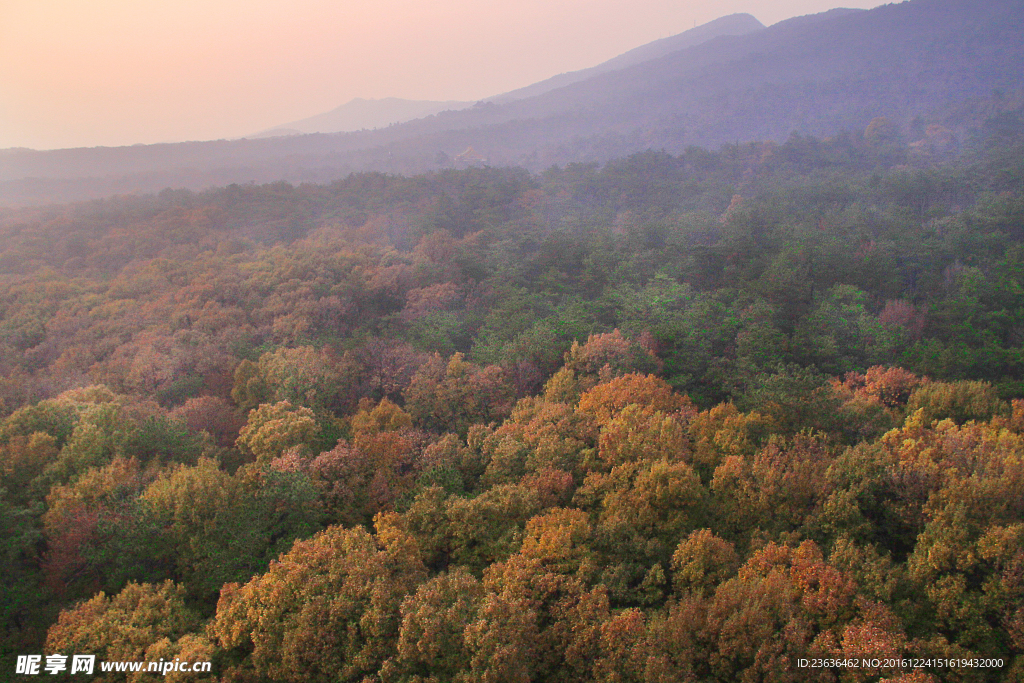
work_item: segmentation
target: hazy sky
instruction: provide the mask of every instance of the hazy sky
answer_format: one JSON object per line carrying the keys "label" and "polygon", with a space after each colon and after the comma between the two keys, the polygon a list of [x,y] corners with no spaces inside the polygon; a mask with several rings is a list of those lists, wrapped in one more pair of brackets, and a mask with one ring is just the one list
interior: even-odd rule
{"label": "hazy sky", "polygon": [[0,0],[0,148],[19,146],[41,149],[237,137],[332,109],[355,97],[475,100],[521,87],[562,72],[588,67],[640,45],[731,13],[748,12],[767,25],[794,16],[824,11],[836,6],[872,8],[879,0],[610,0],[151,0]]}

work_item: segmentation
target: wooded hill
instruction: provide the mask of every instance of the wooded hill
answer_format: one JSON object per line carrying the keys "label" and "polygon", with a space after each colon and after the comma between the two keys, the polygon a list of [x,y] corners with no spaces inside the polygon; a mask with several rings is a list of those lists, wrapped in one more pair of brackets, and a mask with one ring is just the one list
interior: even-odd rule
{"label": "wooded hill", "polygon": [[[514,168],[451,169],[407,177],[365,172],[326,185],[248,185],[0,211],[0,610],[3,668],[25,652],[92,653],[104,660],[213,660],[212,681],[793,681],[1013,681],[1024,675],[1024,501],[1024,111],[1015,108],[988,119],[970,139],[925,118],[903,128],[883,117],[840,135],[635,154],[603,164],[568,164],[537,174]],[[998,658],[999,668],[796,669],[798,658]]]}

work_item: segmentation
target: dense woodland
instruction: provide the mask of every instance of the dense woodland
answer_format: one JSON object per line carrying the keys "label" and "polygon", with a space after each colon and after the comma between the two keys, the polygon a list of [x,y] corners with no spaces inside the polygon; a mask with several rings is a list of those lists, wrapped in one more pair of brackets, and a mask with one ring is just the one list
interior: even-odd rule
{"label": "dense woodland", "polygon": [[[406,177],[367,172],[324,185],[242,185],[0,212],[0,656],[7,672],[16,653],[92,653],[111,660],[212,659],[213,675],[186,680],[404,683],[566,681],[1015,681],[1024,679],[1024,207],[1024,111],[1016,109],[962,137],[921,118],[904,128],[878,117],[864,130],[671,154],[651,150],[605,163],[526,170],[483,167]],[[1002,669],[796,669],[799,657],[1003,657]]]}

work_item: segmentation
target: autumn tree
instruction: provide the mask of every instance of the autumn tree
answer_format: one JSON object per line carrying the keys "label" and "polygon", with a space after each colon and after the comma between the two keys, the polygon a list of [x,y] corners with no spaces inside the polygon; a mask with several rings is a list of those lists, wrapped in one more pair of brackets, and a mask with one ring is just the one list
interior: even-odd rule
{"label": "autumn tree", "polygon": [[263,404],[249,413],[245,426],[240,431],[236,444],[242,451],[255,457],[258,463],[267,463],[291,447],[310,445],[316,436],[318,429],[313,411],[308,408],[294,405],[287,401],[281,401],[273,404]]}
{"label": "autumn tree", "polygon": [[701,594],[709,594],[721,583],[732,576],[739,566],[739,559],[733,544],[717,536],[708,529],[700,529],[692,532],[675,549],[671,560],[673,589],[678,594],[693,592]]}
{"label": "autumn tree", "polygon": [[178,577],[189,589],[191,597],[210,601],[222,584],[243,579],[264,568],[270,559],[290,546],[295,539],[310,535],[318,528],[319,512],[313,487],[304,474],[260,470],[252,466],[242,467],[233,476],[219,468],[216,462],[203,458],[196,466],[181,466],[167,470],[147,487],[139,499],[140,511],[152,527]]}
{"label": "autumn tree", "polygon": [[[590,416],[576,411],[568,404],[551,402],[543,399],[527,397],[518,401],[509,418],[499,427],[485,436],[481,442],[481,455],[487,463],[483,478],[484,484],[511,483],[538,476],[543,472],[542,478],[557,477],[560,471],[574,480],[580,479],[594,453],[594,447],[597,434],[596,425]],[[531,479],[539,485],[541,480]]]}
{"label": "autumn tree", "polygon": [[758,527],[774,532],[789,531],[804,527],[827,493],[825,474],[833,458],[822,438],[801,433],[788,442],[777,437],[773,438],[750,459],[739,456],[729,456],[717,467],[710,487],[714,498],[713,506],[723,528],[741,534]]}
{"label": "autumn tree", "polygon": [[244,359],[235,370],[235,383],[231,397],[242,410],[252,409],[264,403],[279,403],[284,401],[316,411],[331,410],[337,408],[346,388],[345,384],[354,380],[345,376],[345,367],[324,350],[317,350],[308,346],[293,348],[282,348],[263,354],[256,363]]}
{"label": "autumn tree", "polygon": [[545,384],[545,396],[550,400],[575,404],[581,394],[598,384],[624,375],[646,373],[658,368],[658,360],[650,350],[627,338],[617,329],[609,333],[589,336],[585,344],[574,343],[566,353],[563,367]]}
{"label": "autumn tree", "polygon": [[465,361],[461,353],[455,353],[447,363],[437,354],[419,368],[405,392],[406,406],[418,426],[435,431],[453,431],[463,434],[472,423],[487,422],[504,417],[511,408],[512,390],[499,366],[481,368]]}
{"label": "autumn tree", "polygon": [[984,382],[961,381],[952,383],[932,382],[918,387],[910,396],[907,403],[907,410],[910,414],[921,409],[923,420],[928,421],[948,418],[960,423],[970,420],[987,420],[994,416],[1009,414],[1009,408],[1004,401],[1000,400],[994,386]]}
{"label": "autumn tree", "polygon": [[678,413],[685,420],[697,412],[687,397],[674,393],[668,383],[652,375],[626,374],[597,385],[580,396],[577,410],[594,418],[602,427],[614,416],[631,404],[639,406],[642,411],[651,412],[660,411],[666,414]]}
{"label": "autumn tree", "polygon": [[[101,593],[71,609],[62,611],[57,621],[49,630],[45,646],[47,652],[64,654],[81,653],[95,654],[99,661],[141,661],[149,658],[151,648],[159,647],[164,640],[177,641],[200,625],[197,616],[186,606],[184,588],[169,581],[160,584],[143,584],[131,583],[116,595],[111,596]],[[105,682],[143,680],[139,677],[129,678],[123,673],[109,673],[97,679]]]}
{"label": "autumn tree", "polygon": [[395,655],[401,620],[401,603],[425,579],[425,571],[414,549],[403,537],[376,538],[362,528],[347,529],[332,527],[307,541],[300,541],[265,572],[243,585],[229,584],[223,589],[212,631],[220,645],[244,660],[243,666],[258,675],[286,681],[359,681],[376,673],[384,662]]}
{"label": "autumn tree", "polygon": [[483,588],[480,581],[463,568],[456,568],[451,571],[442,573],[419,585],[415,592],[404,599],[401,605],[401,623],[398,636],[396,656],[385,662],[381,670],[384,681],[413,681],[434,682],[463,680],[470,654],[465,637],[467,627],[475,621],[483,594]]}
{"label": "autumn tree", "polygon": [[83,590],[83,582],[87,585],[99,579],[102,569],[102,548],[116,532],[114,531],[130,512],[125,502],[138,493],[153,476],[152,472],[143,472],[137,460],[118,458],[103,467],[90,468],[72,484],[53,486],[46,498],[47,509],[41,519],[49,546],[42,566],[48,582],[57,592],[71,591],[72,595]]}

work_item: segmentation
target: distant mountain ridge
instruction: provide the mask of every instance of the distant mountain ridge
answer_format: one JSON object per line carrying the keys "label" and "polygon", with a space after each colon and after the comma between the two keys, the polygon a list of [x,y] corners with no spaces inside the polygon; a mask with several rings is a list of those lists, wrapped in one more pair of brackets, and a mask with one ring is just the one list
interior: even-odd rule
{"label": "distant mountain ridge", "polygon": [[[328,112],[267,129],[245,137],[253,139],[313,133],[350,132],[380,128],[429,116],[445,111],[456,111],[473,106],[473,102],[451,101],[419,101],[392,97],[379,99],[356,98]],[[765,27],[750,14],[733,14],[712,21],[679,34],[646,44],[593,67],[561,74],[531,85],[485,99],[484,102],[499,103],[531,97],[604,73],[627,67],[726,35],[744,35]]]}
{"label": "distant mountain ridge", "polygon": [[561,74],[525,87],[486,99],[487,102],[502,103],[537,96],[553,90],[579,82],[600,74],[624,68],[667,55],[673,52],[698,45],[718,37],[743,35],[765,29],[764,25],[750,14],[742,13],[725,16],[679,34],[654,41],[629,51],[593,67]]}
{"label": "distant mountain ridge", "polygon": [[371,130],[428,116],[447,110],[457,110],[471,106],[473,102],[449,101],[428,101],[412,100],[391,97],[379,99],[356,98],[328,112],[278,126],[246,137],[257,138],[299,134],[349,132],[363,130]]}
{"label": "distant mountain ridge", "polygon": [[378,130],[259,139],[39,152],[21,149],[0,154],[0,202],[31,203],[93,197],[126,192],[152,192],[167,186],[197,189],[239,182],[326,182],[355,171],[414,173],[457,165],[456,155],[471,146],[492,165],[520,165],[536,170],[572,162],[603,161],[651,147],[677,153],[690,145],[710,146],[754,140],[784,140],[793,132],[824,137],[843,129],[862,131],[874,117],[886,116],[899,131],[914,122],[939,123],[961,136],[996,109],[1012,106],[1024,92],[1024,4],[1019,0],[911,0],[867,10],[839,10],[796,18],[740,35],[725,35],[664,53],[660,46],[648,48],[655,57],[606,71],[529,96],[483,102],[459,111],[445,111]]}

